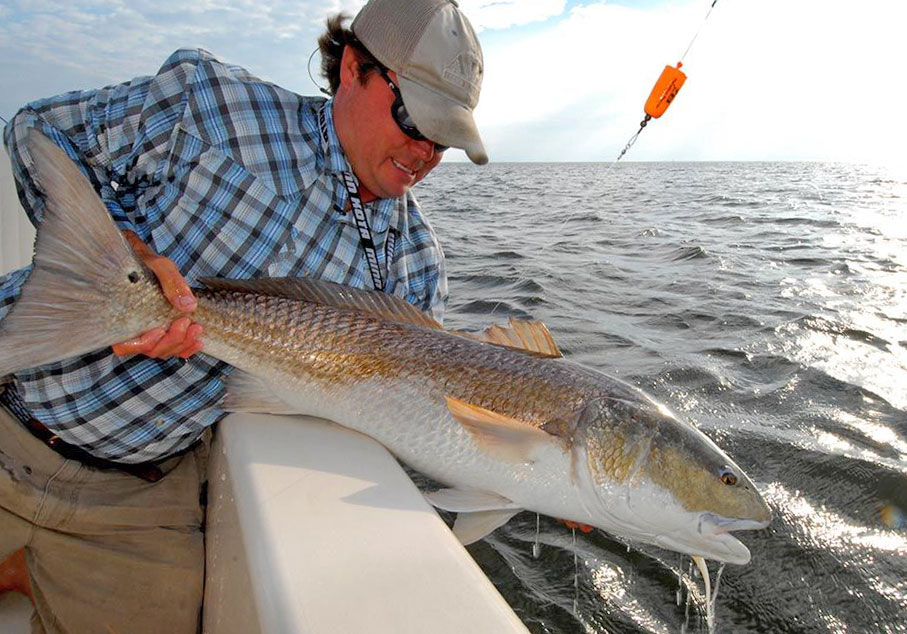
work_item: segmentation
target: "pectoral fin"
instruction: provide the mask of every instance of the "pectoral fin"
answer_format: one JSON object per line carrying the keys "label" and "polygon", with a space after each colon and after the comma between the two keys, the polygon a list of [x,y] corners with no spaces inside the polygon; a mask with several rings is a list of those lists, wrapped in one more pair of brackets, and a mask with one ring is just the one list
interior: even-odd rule
{"label": "pectoral fin", "polygon": [[479,540],[488,535],[511,519],[515,515],[522,509],[504,509],[502,510],[492,510],[458,514],[453,527],[453,533],[464,546]]}
{"label": "pectoral fin", "polygon": [[551,436],[528,422],[513,418],[451,397],[446,397],[447,406],[454,419],[463,426],[477,444],[479,448],[502,460],[523,463],[532,462],[531,454],[533,450],[542,443],[551,442]]}

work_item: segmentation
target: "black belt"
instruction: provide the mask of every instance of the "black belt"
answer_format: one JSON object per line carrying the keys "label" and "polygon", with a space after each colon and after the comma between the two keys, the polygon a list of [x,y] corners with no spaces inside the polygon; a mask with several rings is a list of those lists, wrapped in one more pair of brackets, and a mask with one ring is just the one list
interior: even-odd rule
{"label": "black belt", "polygon": [[179,452],[158,461],[134,464],[116,462],[97,457],[77,446],[66,442],[30,414],[13,389],[4,389],[0,386],[0,403],[35,437],[64,458],[77,461],[92,468],[104,470],[118,470],[150,482],[156,482],[162,478],[164,474],[159,465],[165,461],[195,448],[199,441]]}

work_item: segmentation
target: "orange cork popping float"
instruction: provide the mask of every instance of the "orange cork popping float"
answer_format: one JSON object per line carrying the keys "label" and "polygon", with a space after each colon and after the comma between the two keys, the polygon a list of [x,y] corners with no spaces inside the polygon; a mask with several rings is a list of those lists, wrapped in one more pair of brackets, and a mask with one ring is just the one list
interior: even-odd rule
{"label": "orange cork popping float", "polygon": [[678,62],[675,68],[667,64],[656,83],[645,104],[646,121],[652,118],[658,118],[665,112],[676,96],[686,79],[685,73],[680,70],[683,62]]}
{"label": "orange cork popping float", "polygon": [[[673,101],[686,80],[687,76],[681,69],[683,65],[682,59],[686,56],[698,36],[698,30],[681,58],[675,66],[666,65],[663,71],[654,86],[645,104],[645,117],[640,123],[640,128],[631,138],[619,155],[616,160],[619,161],[635,142],[639,135],[651,119],[661,117]],[[713,0],[703,23],[707,20],[718,0]]]}

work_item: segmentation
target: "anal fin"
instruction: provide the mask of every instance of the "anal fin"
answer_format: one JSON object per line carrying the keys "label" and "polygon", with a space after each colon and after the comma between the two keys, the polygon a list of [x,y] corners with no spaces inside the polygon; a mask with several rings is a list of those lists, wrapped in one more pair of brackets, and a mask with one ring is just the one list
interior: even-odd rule
{"label": "anal fin", "polygon": [[510,500],[493,492],[473,490],[447,488],[425,494],[426,499],[436,507],[458,513],[453,528],[454,535],[465,545],[478,541],[504,524],[523,509]]}
{"label": "anal fin", "polygon": [[477,541],[488,535],[507,522],[522,509],[501,509],[458,514],[453,527],[453,533],[463,545],[468,545]]}

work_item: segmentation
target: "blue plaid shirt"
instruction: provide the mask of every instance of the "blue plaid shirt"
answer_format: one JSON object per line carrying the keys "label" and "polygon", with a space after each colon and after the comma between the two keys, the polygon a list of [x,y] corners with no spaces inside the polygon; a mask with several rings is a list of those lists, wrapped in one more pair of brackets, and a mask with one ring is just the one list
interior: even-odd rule
{"label": "blue plaid shirt", "polygon": [[[38,127],[82,166],[120,228],[134,231],[157,252],[173,260],[190,284],[205,276],[236,278],[309,276],[369,289],[373,286],[353,215],[345,212],[348,194],[339,175],[350,167],[336,136],[329,101],[326,108],[328,138],[323,146],[317,115],[326,100],[300,96],[255,78],[242,68],[224,64],[205,51],[184,49],[173,54],[156,75],[97,90],[69,93],[30,104],[18,113],[3,134],[23,205],[35,225],[41,222],[45,203],[32,181],[30,159],[22,152],[27,129]],[[202,353],[188,359],[155,360],[142,356],[119,358],[108,348],[77,358],[18,373],[13,386],[33,416],[66,441],[105,459],[134,463],[162,458],[188,446],[225,414],[217,408],[230,367]],[[447,291],[443,252],[413,194],[378,201],[365,205],[387,291],[441,318]],[[9,311],[30,271],[24,268],[0,278],[0,319]],[[389,231],[396,232],[396,240],[387,241]],[[388,242],[394,244],[394,253],[387,253]]]}

